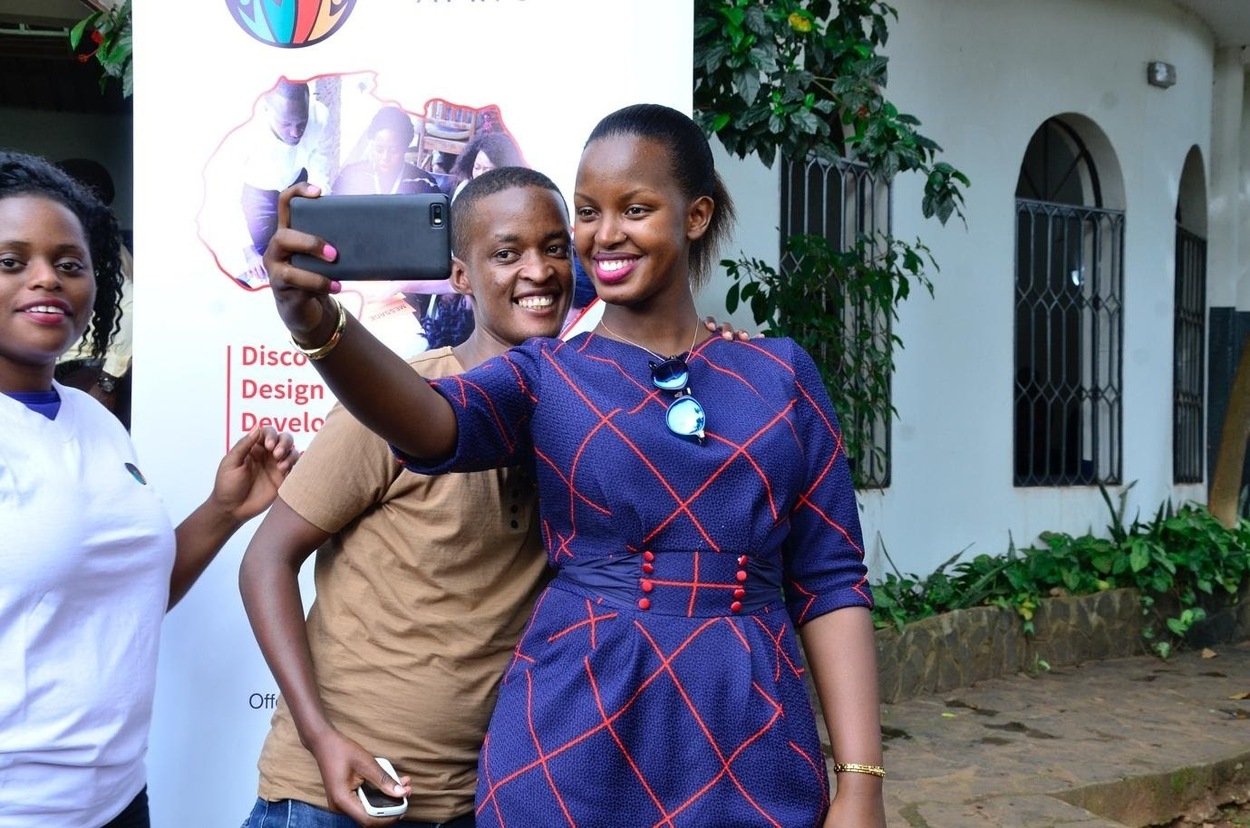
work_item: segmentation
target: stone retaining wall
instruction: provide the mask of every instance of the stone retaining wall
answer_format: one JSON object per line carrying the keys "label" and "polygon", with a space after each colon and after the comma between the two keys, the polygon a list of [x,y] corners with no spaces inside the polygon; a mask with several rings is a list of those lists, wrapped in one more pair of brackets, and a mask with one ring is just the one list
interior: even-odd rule
{"label": "stone retaining wall", "polygon": [[[940,693],[991,678],[1049,667],[1071,666],[1086,661],[1132,656],[1148,652],[1142,636],[1145,621],[1138,592],[1125,588],[1085,596],[1043,599],[1033,617],[1035,633],[1026,637],[1019,616],[1012,610],[993,607],[977,607],[939,615],[906,625],[903,630],[885,629],[876,631],[881,700],[890,704],[925,694]],[[1246,584],[1239,601],[1209,611],[1210,619],[1195,626],[1187,641],[1192,647],[1237,640],[1250,636],[1250,584]]]}

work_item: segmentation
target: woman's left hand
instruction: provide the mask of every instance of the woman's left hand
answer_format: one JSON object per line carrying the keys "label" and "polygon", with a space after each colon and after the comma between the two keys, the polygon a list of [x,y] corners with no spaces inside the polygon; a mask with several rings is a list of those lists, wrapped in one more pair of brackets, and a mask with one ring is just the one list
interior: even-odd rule
{"label": "woman's left hand", "polygon": [[276,432],[271,426],[255,429],[235,443],[219,464],[212,496],[222,510],[240,522],[245,522],[268,508],[276,496],[280,485],[299,457],[290,434]]}
{"label": "woman's left hand", "polygon": [[[862,789],[843,790],[835,796],[823,824],[823,828],[885,828],[886,824],[884,803],[879,780],[874,780]],[[852,788],[850,784],[841,787]]]}

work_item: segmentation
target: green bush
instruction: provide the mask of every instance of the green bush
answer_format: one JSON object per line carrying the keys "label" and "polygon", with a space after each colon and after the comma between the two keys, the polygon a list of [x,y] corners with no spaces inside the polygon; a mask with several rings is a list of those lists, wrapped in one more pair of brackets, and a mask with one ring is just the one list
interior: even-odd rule
{"label": "green bush", "polygon": [[1160,507],[1151,521],[1123,524],[1125,489],[1118,511],[1103,490],[1112,518],[1106,537],[1048,532],[1041,535],[1038,546],[1017,550],[1012,543],[1004,556],[978,555],[964,562],[960,551],[925,579],[895,571],[873,587],[876,598],[875,626],[901,628],[908,622],[971,606],[998,606],[1014,610],[1022,618],[1026,634],[1033,633],[1032,615],[1042,597],[1090,594],[1107,589],[1130,588],[1138,590],[1147,619],[1145,634],[1153,651],[1166,659],[1193,624],[1205,618],[1204,603],[1235,601],[1239,590],[1250,574],[1250,522],[1244,520],[1227,530],[1201,505],[1186,505],[1175,511],[1170,503]]}

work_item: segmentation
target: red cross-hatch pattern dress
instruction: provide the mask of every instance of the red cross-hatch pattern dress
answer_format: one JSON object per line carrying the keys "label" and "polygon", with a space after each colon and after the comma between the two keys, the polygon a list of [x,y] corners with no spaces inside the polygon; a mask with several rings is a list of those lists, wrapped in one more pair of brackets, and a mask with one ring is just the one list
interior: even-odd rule
{"label": "red cross-hatch pattern dress", "polygon": [[871,605],[854,491],[836,417],[812,359],[790,339],[704,340],[689,354],[690,389],[708,414],[705,443],[669,432],[664,415],[674,395],[652,387],[647,351],[594,333],[568,340],[535,339],[462,375],[432,382],[456,409],[460,437],[455,457],[437,466],[411,464],[416,471],[465,470],[534,461],[545,542],[556,577],[541,597],[505,675],[479,764],[478,826],[673,826],[818,826],[828,803],[828,780],[793,628],[836,608]]}

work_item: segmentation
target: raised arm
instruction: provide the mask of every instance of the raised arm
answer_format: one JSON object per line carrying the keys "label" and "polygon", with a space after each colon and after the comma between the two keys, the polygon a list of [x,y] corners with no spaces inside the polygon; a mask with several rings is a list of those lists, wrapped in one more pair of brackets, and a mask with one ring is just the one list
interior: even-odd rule
{"label": "raised arm", "polygon": [[435,460],[451,454],[456,444],[457,426],[451,406],[400,358],[343,309],[331,295],[340,291],[340,284],[291,264],[291,257],[298,252],[331,262],[338,256],[332,241],[290,229],[290,200],[295,197],[318,197],[319,189],[307,184],[297,184],[282,193],[279,202],[279,226],[266,251],[264,260],[278,312],[296,344],[310,354],[312,363],[340,402],[367,427],[412,457]]}
{"label": "raised arm", "polygon": [[406,780],[398,786],[386,776],[366,749],[337,730],[327,716],[316,683],[308,639],[298,575],[302,563],[331,536],[303,518],[279,497],[254,535],[243,558],[239,575],[240,592],[252,629],[266,661],[277,682],[301,740],[317,762],[328,801],[339,810],[365,825],[381,824],[392,820],[373,821],[365,814],[354,792],[364,778],[399,797],[411,793]]}

